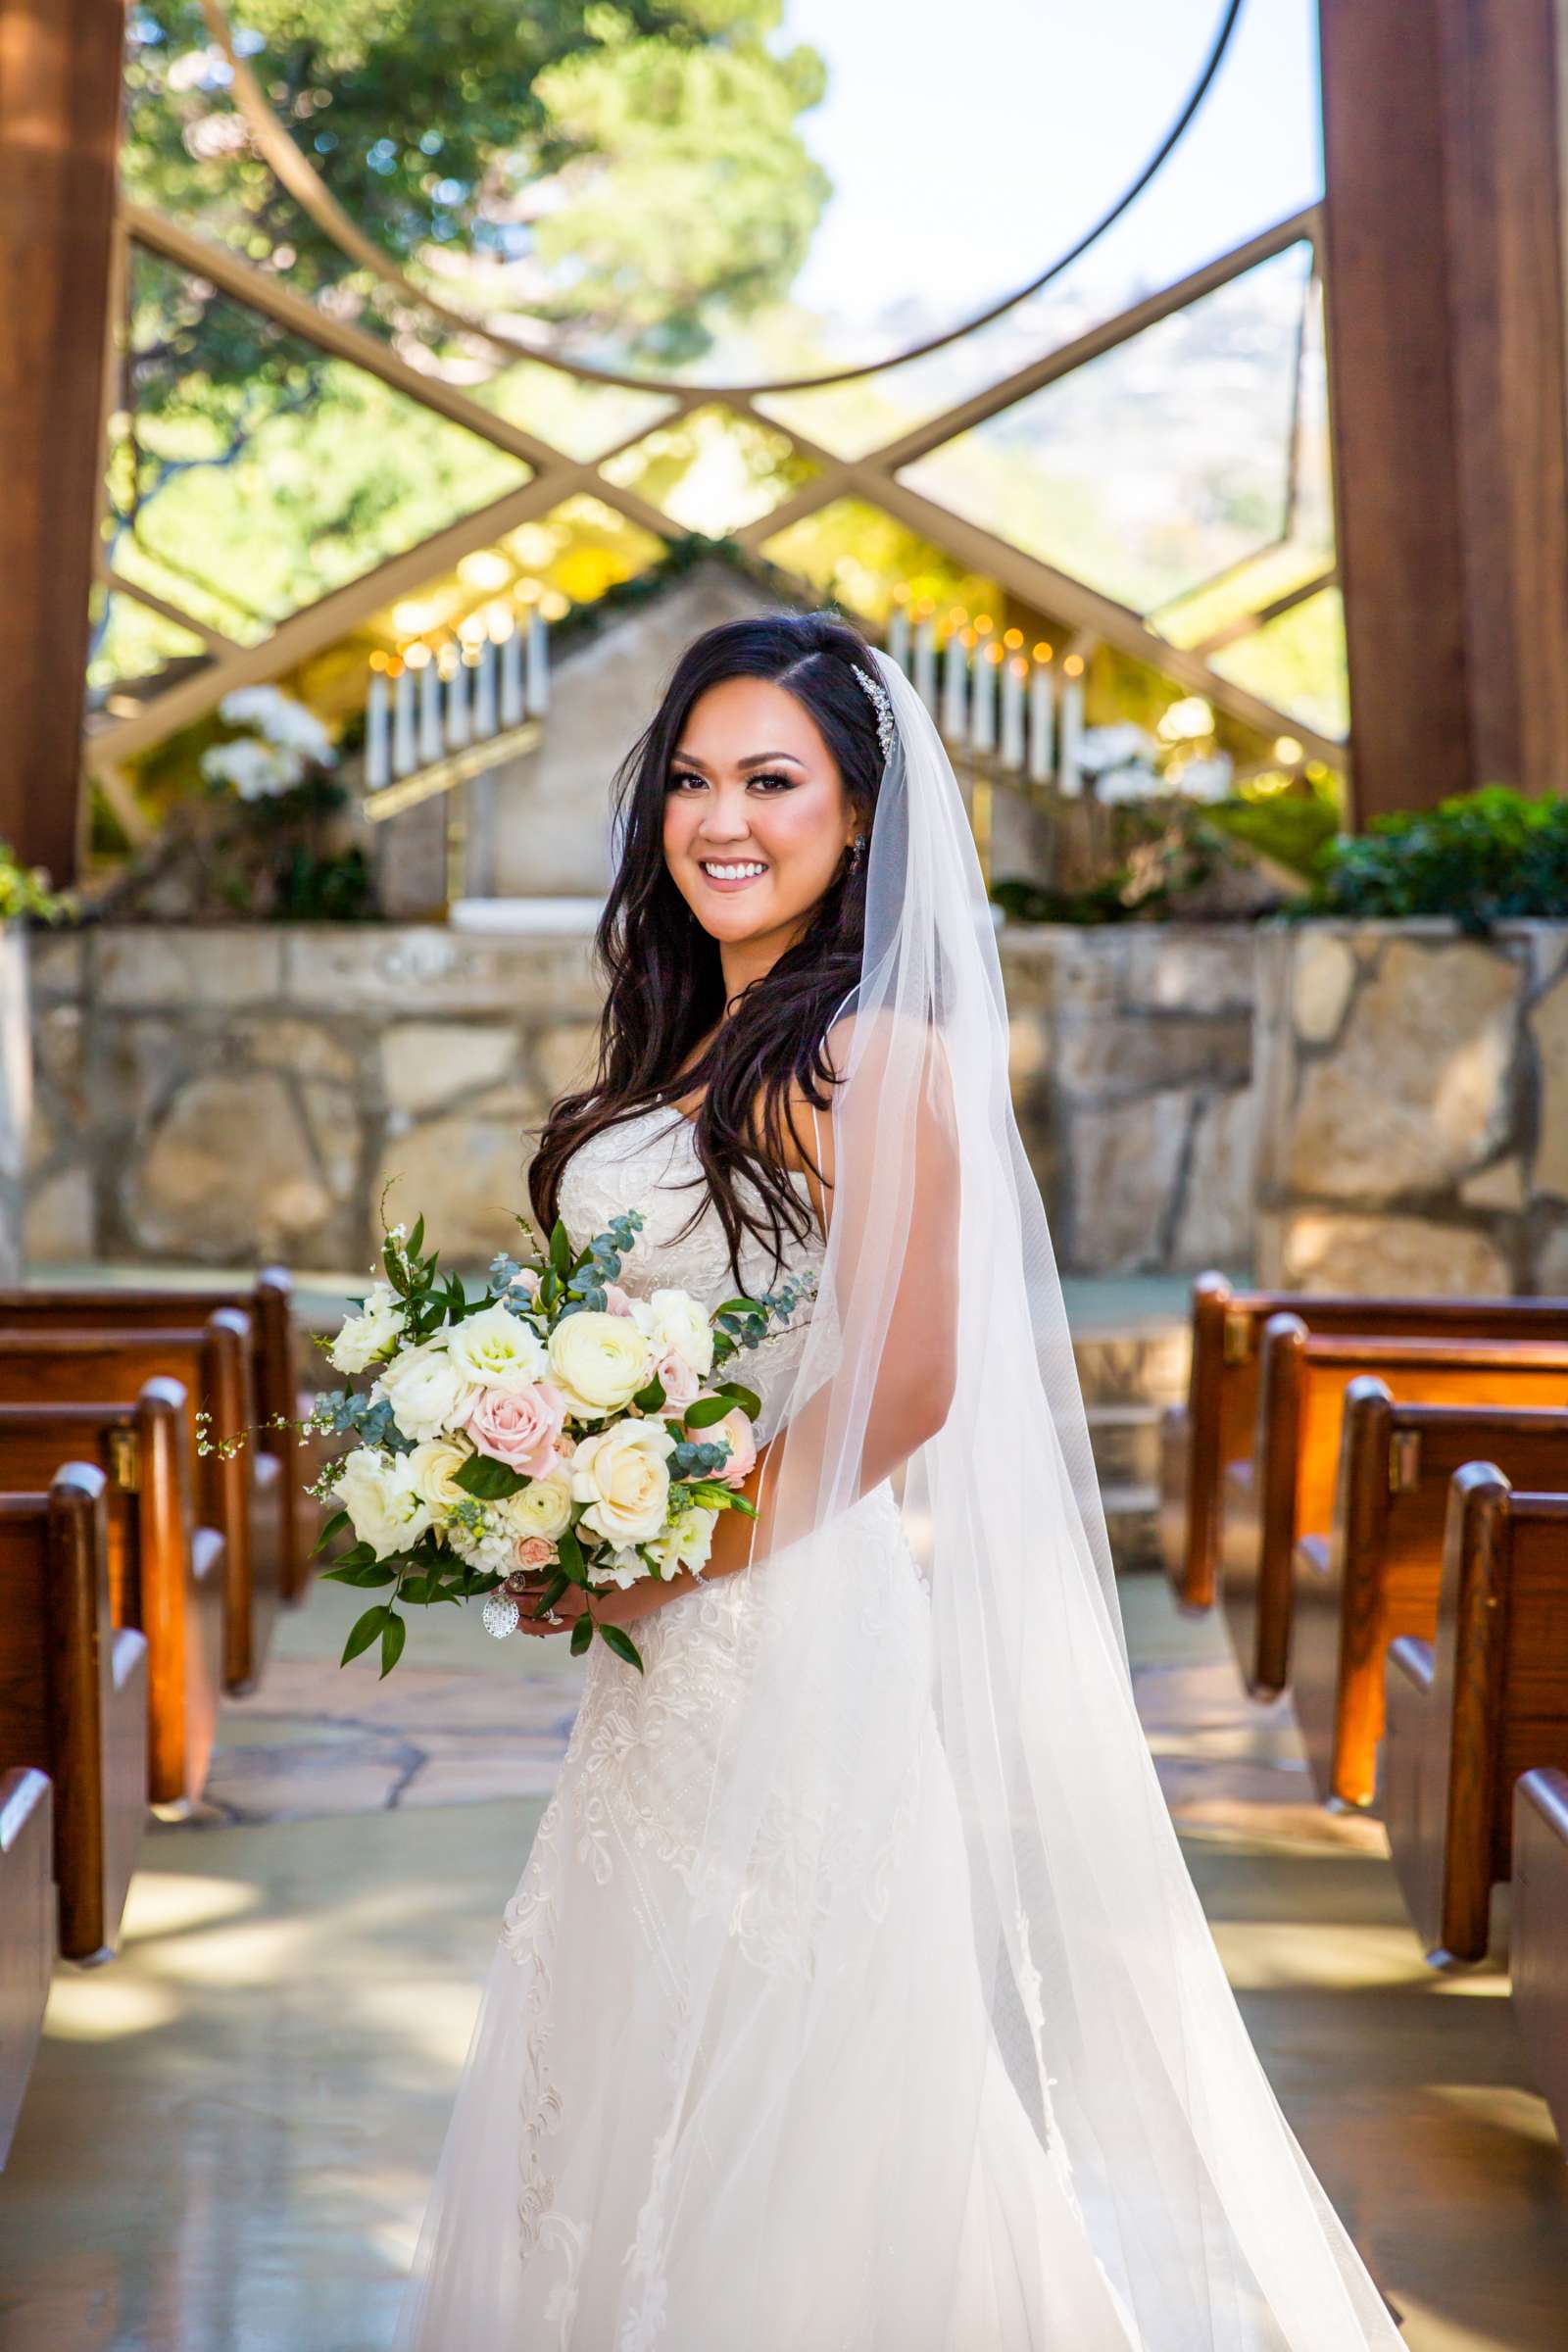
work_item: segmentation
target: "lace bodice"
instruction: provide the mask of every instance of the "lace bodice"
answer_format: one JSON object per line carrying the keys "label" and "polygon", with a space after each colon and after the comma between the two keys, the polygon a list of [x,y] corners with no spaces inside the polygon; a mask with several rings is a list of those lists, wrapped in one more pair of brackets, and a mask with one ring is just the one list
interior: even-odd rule
{"label": "lace bodice", "polygon": [[[686,1231],[703,1180],[690,1121],[671,1106],[656,1106],[589,1139],[570,1160],[562,1179],[560,1212],[572,1241],[578,1246],[617,1215],[635,1207],[645,1221],[622,1266],[621,1285],[633,1296],[645,1297],[661,1287],[682,1287],[710,1308],[736,1291],[726,1236],[711,1199],[705,1199],[697,1221]],[[756,1430],[760,1441],[774,1434],[802,1356],[810,1308],[804,1305],[759,1347],[731,1362],[732,1374],[757,1391],[763,1406]],[[743,1288],[752,1293],[776,1287],[780,1278],[769,1250],[748,1234],[739,1254]],[[809,1237],[789,1250],[784,1274],[820,1271],[825,1250],[814,1220]],[[809,1194],[804,1174],[792,1170],[791,1179],[809,1207]]]}

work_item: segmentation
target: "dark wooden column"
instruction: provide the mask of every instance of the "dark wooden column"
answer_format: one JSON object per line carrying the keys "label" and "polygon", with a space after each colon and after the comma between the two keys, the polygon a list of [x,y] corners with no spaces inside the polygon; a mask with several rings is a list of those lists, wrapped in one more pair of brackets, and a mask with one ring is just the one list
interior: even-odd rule
{"label": "dark wooden column", "polygon": [[1565,359],[1564,177],[1559,122],[1568,46],[1568,0],[1320,0],[1326,177],[1326,284],[1340,553],[1346,600],[1356,816],[1422,805],[1493,781],[1536,792],[1568,789],[1568,369]]}
{"label": "dark wooden column", "polygon": [[101,412],[122,65],[122,0],[0,0],[0,833],[25,861],[43,863],[60,884],[74,871],[89,594],[101,462]]}

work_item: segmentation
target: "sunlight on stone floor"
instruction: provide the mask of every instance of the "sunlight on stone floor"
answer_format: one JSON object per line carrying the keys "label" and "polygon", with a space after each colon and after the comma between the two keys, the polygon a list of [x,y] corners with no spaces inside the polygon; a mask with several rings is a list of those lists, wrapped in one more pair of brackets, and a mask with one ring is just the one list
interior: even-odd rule
{"label": "sunlight on stone floor", "polygon": [[[261,1690],[226,1707],[209,1805],[199,1821],[151,1829],[118,1963],[94,1973],[62,1969],[18,2142],[0,2188],[0,2352],[383,2352],[501,1908],[514,1886],[571,1720],[579,1672],[560,1644],[495,1643],[454,1611],[416,1629],[407,1663],[382,1685],[367,1660],[340,1675],[334,1659],[361,1596],[318,1584],[307,1608],[286,1620]],[[1376,1823],[1334,1820],[1311,1806],[1288,1706],[1254,1710],[1241,1697],[1219,1627],[1178,1619],[1157,1579],[1122,1585],[1142,1712],[1216,1938],[1286,2110],[1421,2352],[1551,2352],[1568,2340],[1568,2174],[1522,2066],[1502,1977],[1490,1972],[1439,1980],[1426,1970],[1404,1920]]]}

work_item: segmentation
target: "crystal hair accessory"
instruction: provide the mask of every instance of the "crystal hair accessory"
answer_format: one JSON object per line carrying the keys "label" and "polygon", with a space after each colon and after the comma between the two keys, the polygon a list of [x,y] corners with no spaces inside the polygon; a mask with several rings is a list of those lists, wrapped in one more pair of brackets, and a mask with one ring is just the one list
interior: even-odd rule
{"label": "crystal hair accessory", "polygon": [[856,664],[852,664],[854,673],[876,710],[878,739],[883,760],[888,758],[894,738],[895,726],[891,701],[886,688],[880,680]]}

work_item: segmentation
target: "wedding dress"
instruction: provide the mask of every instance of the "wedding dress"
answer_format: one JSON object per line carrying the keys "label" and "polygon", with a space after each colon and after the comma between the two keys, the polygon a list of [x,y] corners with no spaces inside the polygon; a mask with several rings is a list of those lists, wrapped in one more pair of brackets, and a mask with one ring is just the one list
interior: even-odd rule
{"label": "wedding dress", "polygon": [[[1038,1192],[1011,1121],[1006,1017],[992,922],[952,766],[918,696],[891,662],[869,654],[895,718],[870,839],[861,983],[835,1037],[830,1231],[795,1252],[818,1273],[813,1308],[745,1361],[762,1403],[772,1499],[767,1552],[639,1621],[642,1676],[595,1642],[564,1766],[503,1925],[395,2341],[407,2352],[1396,2352],[1388,2311],[1291,2132],[1247,2037],[1173,1833],[1137,1717],[1071,1345]],[[576,1241],[632,1205],[648,1219],[621,1276],[636,1291],[673,1282],[715,1303],[735,1283],[688,1124],[667,1104],[594,1136],[565,1170],[562,1214]],[[955,1369],[946,1418],[911,1450],[886,1424],[904,1371],[950,1342]],[[760,1250],[739,1272],[766,1286],[775,1269]]]}

